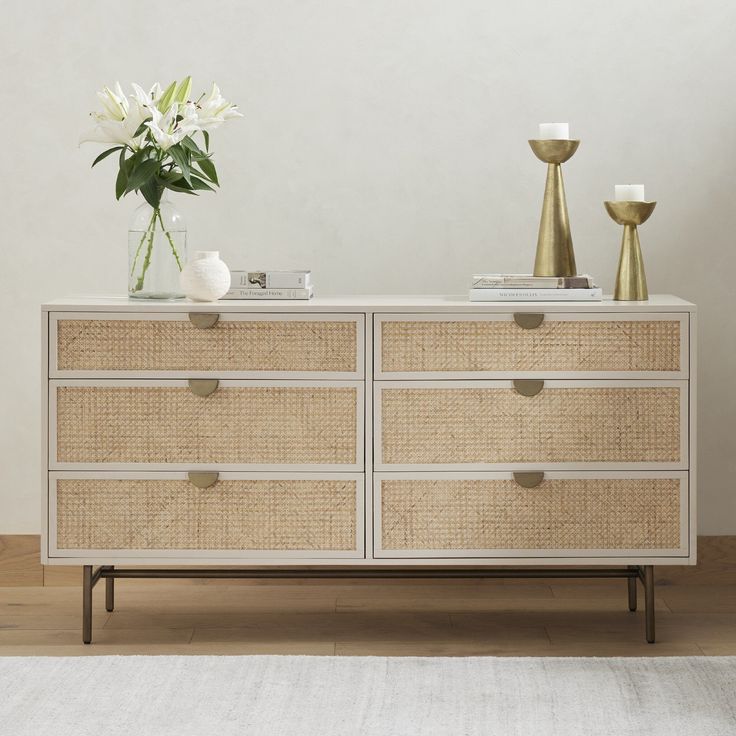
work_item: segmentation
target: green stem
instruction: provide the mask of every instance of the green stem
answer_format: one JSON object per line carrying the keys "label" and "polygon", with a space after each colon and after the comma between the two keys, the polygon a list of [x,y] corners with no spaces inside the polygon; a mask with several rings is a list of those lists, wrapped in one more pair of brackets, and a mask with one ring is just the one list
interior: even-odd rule
{"label": "green stem", "polygon": [[144,259],[141,273],[133,290],[137,292],[143,289],[145,276],[150,265],[155,234],[155,220],[158,212],[158,208],[155,208],[153,214],[152,221],[154,225],[150,230],[150,233],[148,239],[148,245]]}
{"label": "green stem", "polygon": [[141,238],[139,245],[138,245],[131,269],[131,276],[134,276],[135,269],[140,253],[141,249],[146,238],[150,232],[155,226],[156,214],[157,210],[154,210],[153,215],[148,225]]}
{"label": "green stem", "polygon": [[161,227],[167,238],[171,247],[172,252],[174,256],[178,267],[180,272],[182,270],[182,266],[179,255],[176,248],[173,240],[169,231],[165,228],[160,211],[160,208],[156,210]]}

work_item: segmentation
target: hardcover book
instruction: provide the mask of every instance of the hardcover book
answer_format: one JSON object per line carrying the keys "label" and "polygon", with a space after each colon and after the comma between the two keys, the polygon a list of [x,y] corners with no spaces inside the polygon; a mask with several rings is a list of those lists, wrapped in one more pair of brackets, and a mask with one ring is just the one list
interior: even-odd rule
{"label": "hardcover book", "polygon": [[597,288],[580,288],[576,289],[566,288],[477,288],[469,290],[469,298],[470,302],[495,301],[602,301],[602,289]]}
{"label": "hardcover book", "polygon": [[231,288],[221,299],[257,299],[266,300],[270,299],[303,300],[307,300],[313,297],[313,287],[301,288],[244,288],[236,286]]}
{"label": "hardcover book", "polygon": [[311,284],[311,271],[236,271],[231,271],[232,283],[233,287],[271,289],[308,288]]}

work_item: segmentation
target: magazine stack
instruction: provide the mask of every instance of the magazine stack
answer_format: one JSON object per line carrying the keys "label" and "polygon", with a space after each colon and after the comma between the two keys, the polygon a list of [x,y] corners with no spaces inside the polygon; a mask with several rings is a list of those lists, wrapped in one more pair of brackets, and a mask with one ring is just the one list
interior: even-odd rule
{"label": "magazine stack", "polygon": [[497,301],[602,301],[602,290],[595,285],[593,278],[589,275],[581,275],[565,277],[540,277],[529,274],[475,274],[472,279],[469,297],[470,302]]}

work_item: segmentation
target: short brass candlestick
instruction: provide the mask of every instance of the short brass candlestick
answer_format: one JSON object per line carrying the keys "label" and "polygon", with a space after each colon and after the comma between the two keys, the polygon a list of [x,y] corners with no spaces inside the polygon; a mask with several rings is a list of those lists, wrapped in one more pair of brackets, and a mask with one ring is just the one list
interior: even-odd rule
{"label": "short brass candlestick", "polygon": [[614,292],[614,300],[622,300],[643,301],[648,300],[648,291],[637,226],[642,224],[651,216],[657,202],[629,201],[605,201],[604,205],[608,213],[615,222],[624,226],[619,263]]}
{"label": "short brass candlestick", "polygon": [[534,276],[576,276],[576,265],[570,229],[561,165],[573,156],[579,146],[580,140],[551,140],[529,140],[529,144],[537,158],[548,164],[548,168],[538,238],[534,270]]}

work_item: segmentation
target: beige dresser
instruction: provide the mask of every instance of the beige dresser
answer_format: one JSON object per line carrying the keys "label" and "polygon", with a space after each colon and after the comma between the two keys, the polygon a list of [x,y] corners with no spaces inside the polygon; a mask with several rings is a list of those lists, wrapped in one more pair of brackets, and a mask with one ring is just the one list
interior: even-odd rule
{"label": "beige dresser", "polygon": [[193,576],[467,576],[598,576],[627,578],[630,609],[636,609],[636,580],[645,584],[647,639],[654,641],[653,565],[695,563],[695,306],[676,297],[654,296],[647,302],[480,304],[442,297],[346,297],[297,302],[155,302],[108,298],[62,300],[43,306],[45,410],[44,563],[84,565],[84,641],[91,640],[91,588],[105,577],[108,609],[113,610],[114,578]]}

